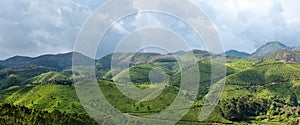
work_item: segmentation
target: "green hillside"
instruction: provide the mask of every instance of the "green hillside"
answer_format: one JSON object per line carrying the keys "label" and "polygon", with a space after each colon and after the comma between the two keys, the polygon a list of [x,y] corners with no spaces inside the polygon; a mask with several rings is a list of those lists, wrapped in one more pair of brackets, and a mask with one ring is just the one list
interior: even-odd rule
{"label": "green hillside", "polygon": [[299,64],[291,63],[287,63],[275,61],[263,61],[265,62],[258,63],[247,69],[230,76],[227,79],[227,84],[240,85],[258,85],[271,84],[271,83],[275,84],[281,82],[291,81],[296,80],[300,78],[300,66]]}
{"label": "green hillside", "polygon": [[252,67],[252,65],[256,64],[255,63],[244,61],[235,61],[237,62],[228,63],[225,65],[235,70],[235,72],[239,72],[243,70],[245,70]]}
{"label": "green hillside", "polygon": [[[156,74],[152,74],[152,75],[156,75],[158,77],[164,76],[166,79],[167,81],[173,74],[174,73],[170,70],[161,66],[157,66],[153,64],[142,64],[144,65],[139,65],[133,66],[129,68],[122,71],[112,78],[115,82],[122,83],[126,83],[131,82],[127,80],[131,80],[134,83],[141,84],[146,83],[150,83],[149,75],[151,74],[151,70],[152,71]],[[151,80],[155,80],[151,82],[159,83],[164,81],[156,80],[158,79],[153,79]],[[130,79],[127,79],[126,74],[129,74]],[[165,80],[163,77],[161,80]],[[155,70],[156,69],[158,70]]]}
{"label": "green hillside", "polygon": [[27,86],[19,90],[4,100],[4,102],[8,103],[12,103],[16,105],[23,105],[29,108],[42,110],[53,111],[54,109],[67,112],[74,113],[83,113],[84,111],[77,97],[74,87],[72,87],[61,85],[51,84],[53,85]]}
{"label": "green hillside", "polygon": [[5,89],[11,86],[21,86],[26,85],[27,82],[26,81],[31,78],[33,77],[49,71],[54,70],[46,67],[36,66],[24,66],[22,67],[18,67],[8,68],[0,70],[0,90]]}
{"label": "green hillside", "polygon": [[[258,123],[264,120],[268,120],[269,122],[282,123],[286,123],[292,118],[298,117],[300,112],[299,103],[298,101],[300,98],[299,88],[295,87],[295,83],[290,83],[286,82],[288,83],[274,84],[262,86],[250,86],[244,87],[246,86],[227,85],[222,95],[221,107],[224,117],[232,121],[242,121],[246,120],[251,122]],[[241,112],[243,111],[251,111],[249,112]],[[244,108],[242,110],[239,108]]]}
{"label": "green hillside", "polygon": [[53,112],[44,111],[33,109],[29,109],[23,106],[14,105],[6,103],[2,104],[0,104],[0,120],[1,124],[65,124],[80,125],[85,124],[92,125],[96,125],[97,123],[91,118],[87,115],[85,114],[69,113],[61,112],[57,110],[51,111]]}
{"label": "green hillside", "polygon": [[34,77],[29,80],[28,81],[29,84],[37,85],[42,84],[54,84],[71,85],[73,82],[73,80],[71,76],[72,76],[72,71],[71,69],[67,69],[65,70],[60,72],[52,71],[45,73],[42,74]]}
{"label": "green hillside", "polygon": [[[199,69],[200,83],[199,90],[198,99],[201,99],[207,94],[208,90],[209,85],[210,87],[212,77],[211,74],[212,73],[211,62],[209,61],[199,61],[198,64]],[[171,83],[172,83],[172,85],[179,87],[181,83],[181,72],[177,72],[177,73],[173,75]],[[229,75],[234,73],[234,69],[230,68],[231,67],[226,66],[226,75]],[[222,68],[224,66],[221,64],[215,64],[216,68],[218,67]],[[221,80],[223,78],[218,78],[218,80]],[[221,74],[223,73],[219,73],[217,74]],[[221,69],[220,71],[222,71]]]}
{"label": "green hillside", "polygon": [[1,90],[0,93],[0,102],[3,102],[6,98],[10,96],[19,90],[23,88],[19,86],[12,86],[4,90]]}

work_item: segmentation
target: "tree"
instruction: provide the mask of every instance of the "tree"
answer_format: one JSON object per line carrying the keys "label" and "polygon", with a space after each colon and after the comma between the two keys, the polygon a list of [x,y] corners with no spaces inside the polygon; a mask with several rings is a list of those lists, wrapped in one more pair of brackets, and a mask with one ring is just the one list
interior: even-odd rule
{"label": "tree", "polygon": [[293,106],[297,107],[299,105],[297,97],[295,93],[293,93],[290,95],[289,102],[290,100],[290,105]]}
{"label": "tree", "polygon": [[252,96],[254,95],[247,95],[247,96],[235,98],[224,100],[221,103],[221,107],[222,115],[229,120],[236,121],[243,121],[248,120],[248,116],[257,116],[261,114],[266,114],[268,107],[268,102],[263,99],[259,100],[257,100]]}

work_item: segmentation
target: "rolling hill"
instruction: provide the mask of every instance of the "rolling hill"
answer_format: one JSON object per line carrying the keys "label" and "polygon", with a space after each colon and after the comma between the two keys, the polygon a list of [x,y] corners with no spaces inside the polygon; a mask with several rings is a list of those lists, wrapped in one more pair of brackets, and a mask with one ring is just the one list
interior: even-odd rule
{"label": "rolling hill", "polygon": [[[164,82],[159,80],[163,80],[166,78],[166,80],[171,78],[170,77],[173,75],[173,72],[161,66],[159,66],[152,64],[143,64],[141,65],[133,66],[129,68],[122,71],[112,78],[115,82],[122,83],[131,82],[127,80],[131,80],[134,83],[140,84],[153,82],[156,83]],[[150,81],[149,76],[151,75],[154,75],[158,77],[163,77],[160,79],[151,79],[155,81]],[[126,74],[129,74],[130,79],[128,79],[126,78]],[[155,68],[159,68],[158,70],[154,71]],[[150,74],[151,72],[151,71],[156,74]]]}
{"label": "rolling hill", "polygon": [[16,67],[27,66],[41,66],[51,68],[60,71],[72,65],[72,58],[73,54],[84,56],[78,53],[74,53],[70,52],[72,53],[59,54],[55,55],[44,55],[36,57],[29,57],[17,56],[1,61],[0,60],[0,65],[4,66],[6,68]]}
{"label": "rolling hill", "polygon": [[264,60],[278,60],[286,62],[291,62],[300,63],[300,51],[283,50],[282,50],[280,50],[268,56],[264,57]]}
{"label": "rolling hill", "polygon": [[276,61],[263,61],[265,62],[258,63],[254,65],[250,68],[241,71],[228,77],[227,80],[227,84],[238,85],[261,85],[273,83],[290,81],[297,80],[300,78],[300,65],[293,63],[287,63]]}
{"label": "rolling hill", "polygon": [[41,74],[47,72],[55,70],[46,67],[38,66],[22,66],[24,67],[19,67],[7,68],[0,70],[0,90],[5,89],[11,86],[22,86],[26,85],[27,80],[33,77]]}

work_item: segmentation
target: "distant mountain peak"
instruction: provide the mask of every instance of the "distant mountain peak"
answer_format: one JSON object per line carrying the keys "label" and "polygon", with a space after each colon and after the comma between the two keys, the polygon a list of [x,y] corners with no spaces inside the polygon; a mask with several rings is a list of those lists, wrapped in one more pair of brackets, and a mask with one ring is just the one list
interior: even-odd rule
{"label": "distant mountain peak", "polygon": [[271,41],[273,42],[269,42],[264,45],[266,45],[279,44],[285,46],[287,46],[282,43],[278,41]]}
{"label": "distant mountain peak", "polygon": [[292,49],[288,47],[282,43],[277,41],[273,41],[275,42],[269,42],[264,45],[256,50],[257,51],[253,53],[252,56],[267,56],[273,54],[273,53],[278,51],[281,50],[288,50]]}

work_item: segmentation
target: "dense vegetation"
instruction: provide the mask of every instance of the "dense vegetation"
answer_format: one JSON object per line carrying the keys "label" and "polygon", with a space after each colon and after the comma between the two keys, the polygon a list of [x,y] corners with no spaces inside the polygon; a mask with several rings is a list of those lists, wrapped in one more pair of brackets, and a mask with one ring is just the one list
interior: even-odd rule
{"label": "dense vegetation", "polygon": [[28,79],[30,78],[41,74],[53,70],[51,69],[46,67],[34,66],[24,66],[22,67],[16,67],[8,68],[0,70],[0,90],[6,89],[7,88],[11,86],[21,86],[25,85]]}
{"label": "dense vegetation", "polygon": [[62,112],[55,110],[51,112],[39,110],[31,109],[29,109],[24,106],[18,106],[6,103],[2,103],[4,104],[0,104],[0,121],[3,125],[3,123],[8,124],[56,124],[77,125],[87,124],[92,125],[96,125],[97,123],[87,115],[85,114],[70,113]]}

